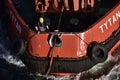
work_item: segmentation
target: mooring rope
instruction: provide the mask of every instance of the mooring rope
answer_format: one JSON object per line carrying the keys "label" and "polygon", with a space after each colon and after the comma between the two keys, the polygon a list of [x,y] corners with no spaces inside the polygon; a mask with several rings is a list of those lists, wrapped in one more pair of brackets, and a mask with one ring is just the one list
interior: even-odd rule
{"label": "mooring rope", "polygon": [[47,70],[46,75],[48,75],[50,73],[53,62],[53,56],[54,52],[54,48],[53,46],[51,52],[50,50],[51,55],[50,59],[49,66]]}

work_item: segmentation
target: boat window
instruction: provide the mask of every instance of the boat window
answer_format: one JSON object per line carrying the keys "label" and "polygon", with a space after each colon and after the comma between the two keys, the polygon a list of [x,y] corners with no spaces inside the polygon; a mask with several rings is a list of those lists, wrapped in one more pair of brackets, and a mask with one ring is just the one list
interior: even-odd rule
{"label": "boat window", "polygon": [[78,32],[86,30],[94,23],[104,15],[111,9],[114,8],[112,7],[120,1],[118,0],[36,0],[38,1],[42,1],[39,6],[40,12],[36,11],[36,4],[35,0],[23,0],[25,1],[19,0],[13,0],[13,2],[16,8],[20,15],[24,20],[24,21],[28,23],[30,28],[33,30],[40,30],[44,32],[54,32],[55,30],[59,30],[61,32]]}

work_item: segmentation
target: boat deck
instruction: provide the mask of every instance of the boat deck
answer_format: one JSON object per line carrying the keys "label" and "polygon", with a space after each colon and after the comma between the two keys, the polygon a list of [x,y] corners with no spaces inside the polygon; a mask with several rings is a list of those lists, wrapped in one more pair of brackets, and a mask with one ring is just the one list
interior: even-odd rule
{"label": "boat deck", "polygon": [[[96,0],[97,2],[96,1],[97,6],[95,6],[95,11],[94,11],[91,13],[87,13],[83,11],[84,12],[77,13],[71,12],[70,14],[66,13],[63,12],[62,19],[61,17],[61,22],[59,28],[61,32],[80,32],[86,30],[99,19],[109,11],[119,0]],[[18,0],[13,0],[15,6],[20,15],[27,24],[29,24],[29,27],[34,30],[36,29],[34,28],[38,22],[39,18],[41,15],[42,14],[38,14],[35,10],[35,4],[34,0],[27,0],[21,1],[23,0],[16,1]],[[49,24],[49,32],[51,32],[57,29],[60,18],[60,13],[51,13],[47,12],[43,14],[47,24]]]}

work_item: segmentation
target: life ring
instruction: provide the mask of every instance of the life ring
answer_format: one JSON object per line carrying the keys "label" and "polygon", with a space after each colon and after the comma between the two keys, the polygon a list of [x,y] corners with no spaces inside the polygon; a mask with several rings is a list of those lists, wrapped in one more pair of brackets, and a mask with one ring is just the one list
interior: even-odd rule
{"label": "life ring", "polygon": [[87,51],[88,55],[88,56],[93,62],[98,63],[104,62],[107,58],[108,56],[108,52],[107,51],[102,44],[95,43],[91,43],[93,44],[90,44],[88,48],[88,53]]}
{"label": "life ring", "polygon": [[26,48],[26,43],[23,39],[17,38],[16,37],[13,41],[12,45],[13,43],[13,45],[12,49],[16,55],[21,55],[25,52]]}

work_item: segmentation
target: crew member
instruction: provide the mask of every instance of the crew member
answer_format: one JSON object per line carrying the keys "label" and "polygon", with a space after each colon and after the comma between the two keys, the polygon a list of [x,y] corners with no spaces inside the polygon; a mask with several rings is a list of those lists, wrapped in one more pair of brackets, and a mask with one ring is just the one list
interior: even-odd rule
{"label": "crew member", "polygon": [[37,25],[35,27],[36,31],[40,32],[44,32],[49,30],[50,20],[48,18],[40,17],[39,18]]}

